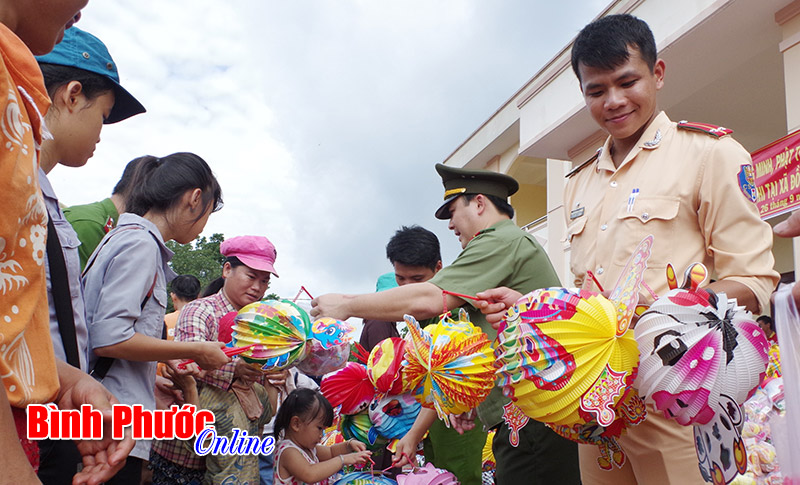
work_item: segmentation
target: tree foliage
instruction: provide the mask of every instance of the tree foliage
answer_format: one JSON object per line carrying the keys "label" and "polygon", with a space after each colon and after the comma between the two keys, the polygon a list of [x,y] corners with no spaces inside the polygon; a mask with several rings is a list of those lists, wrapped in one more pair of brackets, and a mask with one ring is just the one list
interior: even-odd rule
{"label": "tree foliage", "polygon": [[209,283],[221,275],[222,267],[225,257],[220,254],[220,245],[224,239],[224,235],[220,233],[215,233],[208,237],[200,237],[192,243],[181,245],[172,240],[166,243],[167,247],[175,253],[170,263],[171,268],[178,274],[190,274],[196,276],[200,281],[203,288]]}

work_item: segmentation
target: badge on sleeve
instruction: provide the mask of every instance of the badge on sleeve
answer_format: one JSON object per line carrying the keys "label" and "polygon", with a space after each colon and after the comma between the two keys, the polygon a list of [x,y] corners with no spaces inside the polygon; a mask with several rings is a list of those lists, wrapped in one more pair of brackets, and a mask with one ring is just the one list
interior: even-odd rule
{"label": "badge on sleeve", "polygon": [[753,202],[755,203],[757,199],[757,191],[754,178],[754,171],[752,165],[748,164],[743,164],[740,168],[738,175],[738,182],[741,190],[744,195]]}

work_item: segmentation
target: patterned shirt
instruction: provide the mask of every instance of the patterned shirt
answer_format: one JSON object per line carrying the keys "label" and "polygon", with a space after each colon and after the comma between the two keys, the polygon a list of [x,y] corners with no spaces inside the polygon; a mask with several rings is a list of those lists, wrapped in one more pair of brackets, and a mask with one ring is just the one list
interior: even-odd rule
{"label": "patterned shirt", "polygon": [[48,306],[46,300],[45,254],[46,250],[47,215],[38,180],[38,154],[44,129],[42,116],[47,110],[50,104],[37,62],[28,48],[11,30],[0,23],[0,110],[0,208],[0,300],[0,341],[3,345],[0,355],[0,373],[11,406],[21,408],[30,403],[46,403],[56,396],[59,386],[54,353],[49,328]]}

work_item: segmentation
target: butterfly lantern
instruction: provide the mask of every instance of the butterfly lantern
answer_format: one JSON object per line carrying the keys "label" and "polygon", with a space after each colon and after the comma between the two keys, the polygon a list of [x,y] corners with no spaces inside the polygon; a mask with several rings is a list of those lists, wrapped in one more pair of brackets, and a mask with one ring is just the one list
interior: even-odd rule
{"label": "butterfly lantern", "polygon": [[626,458],[616,440],[628,426],[640,423],[646,415],[644,404],[632,386],[637,373],[639,355],[630,322],[638,301],[639,290],[654,237],[648,236],[639,245],[624,269],[609,299],[588,290],[553,288],[538,290],[524,296],[508,310],[498,332],[495,355],[500,365],[498,372],[504,394],[515,403],[506,407],[506,421],[519,427],[530,418],[546,423],[560,435],[577,442],[599,445],[601,454],[597,461],[601,468],[622,467]]}
{"label": "butterfly lantern", "polygon": [[672,267],[668,265],[667,274],[670,291],[655,301],[639,320],[635,332],[641,355],[640,371],[635,385],[648,402],[667,417],[683,425],[693,425],[701,471],[706,479],[715,483],[726,483],[745,471],[747,463],[743,443],[735,424],[741,425],[741,404],[751,396],[765,375],[769,358],[769,346],[764,334],[749,312],[724,294],[700,288],[707,275],[707,268],[696,262],[687,269],[684,284],[679,288]]}
{"label": "butterfly lantern", "polygon": [[495,384],[496,367],[490,342],[484,332],[471,323],[464,309],[460,309],[455,319],[448,313],[443,315],[439,323],[422,328],[412,316],[406,314],[405,319],[409,332],[407,339],[402,375],[403,385],[424,407],[435,409],[439,418],[447,421],[447,414],[459,414],[475,408],[486,399]]}

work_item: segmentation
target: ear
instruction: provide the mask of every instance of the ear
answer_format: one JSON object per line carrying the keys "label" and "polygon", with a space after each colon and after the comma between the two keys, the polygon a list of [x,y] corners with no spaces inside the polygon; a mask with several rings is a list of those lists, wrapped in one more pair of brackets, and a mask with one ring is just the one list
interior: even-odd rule
{"label": "ear", "polygon": [[663,87],[664,83],[665,68],[665,64],[664,60],[659,58],[656,62],[654,66],[653,73],[656,79],[656,89],[659,90]]}
{"label": "ear", "polygon": [[434,270],[434,274],[437,273],[438,273],[438,271],[442,269],[443,265],[441,260],[439,260],[436,265]]}
{"label": "ear", "polygon": [[202,207],[202,196],[203,194],[201,188],[195,188],[187,191],[187,202],[192,210],[192,211],[196,211],[197,209]]}
{"label": "ear", "polygon": [[487,203],[486,199],[483,194],[477,194],[475,198],[473,200],[476,204],[476,211],[478,215],[482,215],[485,211],[487,206],[486,201]]}
{"label": "ear", "polygon": [[223,266],[222,272],[222,276],[225,280],[226,279],[230,276],[233,270],[232,266],[229,262],[225,262]]}
{"label": "ear", "polygon": [[63,89],[63,99],[66,107],[71,111],[77,109],[81,101],[85,96],[82,89],[82,84],[78,81],[72,80]]}
{"label": "ear", "polygon": [[289,426],[292,430],[296,432],[299,431],[301,424],[302,424],[299,417],[295,415],[294,417],[293,415],[290,421]]}

